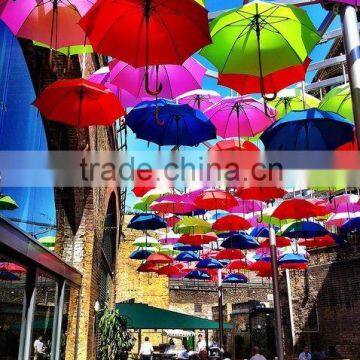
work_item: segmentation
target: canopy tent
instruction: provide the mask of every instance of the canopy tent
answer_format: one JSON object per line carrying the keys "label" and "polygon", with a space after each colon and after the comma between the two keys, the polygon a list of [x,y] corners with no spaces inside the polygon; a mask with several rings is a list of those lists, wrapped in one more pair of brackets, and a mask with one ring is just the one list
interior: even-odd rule
{"label": "canopy tent", "polygon": [[[120,314],[126,318],[128,322],[128,327],[135,330],[140,329],[168,329],[191,330],[200,329],[204,330],[211,329],[219,329],[219,323],[215,321],[168,310],[155,307],[140,303],[117,303],[116,308],[119,310]],[[233,325],[226,323],[224,325],[224,329],[231,329]]]}

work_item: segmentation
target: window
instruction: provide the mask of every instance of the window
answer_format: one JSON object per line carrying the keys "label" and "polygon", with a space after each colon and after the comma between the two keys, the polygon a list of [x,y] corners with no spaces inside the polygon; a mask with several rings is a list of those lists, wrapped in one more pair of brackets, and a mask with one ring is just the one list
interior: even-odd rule
{"label": "window", "polygon": [[197,313],[201,313],[202,311],[202,304],[196,304],[195,302],[194,307],[194,312]]}

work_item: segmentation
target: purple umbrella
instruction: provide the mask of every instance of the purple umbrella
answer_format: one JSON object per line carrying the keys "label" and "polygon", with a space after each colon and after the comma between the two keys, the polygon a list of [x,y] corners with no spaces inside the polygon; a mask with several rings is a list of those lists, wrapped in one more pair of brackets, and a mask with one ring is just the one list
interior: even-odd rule
{"label": "purple umbrella", "polygon": [[211,90],[207,90],[197,89],[183,94],[177,98],[178,103],[183,104],[187,104],[194,108],[198,109],[204,112],[210,107],[218,103],[221,99],[221,95],[216,92]]}
{"label": "purple umbrella", "polygon": [[151,92],[148,88],[158,88],[158,83],[162,84],[162,90],[158,95],[163,98],[174,99],[180,95],[188,91],[200,88],[205,74],[206,70],[199,62],[192,58],[188,58],[182,65],[162,65],[158,67],[152,65],[149,69],[149,84],[146,84],[145,77],[146,67],[135,68],[122,61],[116,60],[111,61],[109,65],[110,71],[110,82],[115,85],[126,90],[139,98],[144,97],[148,97]]}
{"label": "purple umbrella", "polygon": [[264,112],[264,105],[260,102],[249,97],[226,97],[216,104],[204,112],[217,129],[217,134],[223,138],[236,137],[252,137],[264,130],[272,124],[276,116],[276,112],[273,108],[268,108],[268,117]]}
{"label": "purple umbrella", "polygon": [[265,203],[255,200],[246,200],[238,199],[238,205],[229,209],[228,208],[228,212],[233,213],[239,213],[246,214],[251,213],[258,212],[262,210],[266,207]]}

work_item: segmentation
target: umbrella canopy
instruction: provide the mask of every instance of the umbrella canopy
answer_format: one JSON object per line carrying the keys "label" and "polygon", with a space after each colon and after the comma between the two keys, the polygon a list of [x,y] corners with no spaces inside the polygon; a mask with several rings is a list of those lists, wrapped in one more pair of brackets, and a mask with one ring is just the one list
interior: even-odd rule
{"label": "umbrella canopy", "polygon": [[211,232],[210,233],[200,234],[184,234],[180,237],[179,241],[184,244],[192,245],[197,246],[205,244],[208,244],[213,241],[216,241],[218,237],[215,233]]}
{"label": "umbrella canopy", "polygon": [[196,265],[197,268],[204,269],[219,269],[223,268],[223,264],[219,261],[215,259],[210,258],[206,258],[199,261]]}
{"label": "umbrella canopy", "polygon": [[247,220],[240,216],[231,214],[232,215],[226,215],[219,219],[215,221],[215,222],[212,226],[213,230],[218,231],[234,231],[245,230],[250,229],[251,225]]}
{"label": "umbrella canopy", "polygon": [[247,214],[262,211],[265,207],[265,203],[262,202],[257,200],[246,200],[238,199],[238,205],[227,210],[231,213],[236,213]]}
{"label": "umbrella canopy", "polygon": [[126,117],[126,123],[136,135],[138,138],[158,144],[160,146],[166,145],[185,146],[195,146],[205,141],[216,138],[216,129],[204,114],[198,110],[196,110],[187,105],[181,105],[169,100],[160,99],[159,101],[145,101],[136,106]]}
{"label": "umbrella canopy", "polygon": [[259,260],[249,265],[249,270],[253,271],[266,272],[270,272],[271,270],[271,263],[272,262],[263,260]]}
{"label": "umbrella canopy", "polygon": [[328,235],[312,238],[314,239],[298,239],[297,243],[299,247],[300,246],[304,246],[308,248],[312,248],[325,247],[334,246],[341,242],[335,234],[326,234]]}
{"label": "umbrella canopy", "polygon": [[[178,242],[180,237],[180,235],[176,234],[172,231],[171,231],[167,233],[163,237],[159,239],[159,243],[164,244],[174,244]],[[167,219],[166,220],[167,222]]]}
{"label": "umbrella canopy", "polygon": [[282,233],[283,236],[290,238],[302,238],[307,239],[326,235],[330,232],[322,226],[320,224],[308,221],[299,221],[301,222],[296,222],[289,225],[286,228]]}
{"label": "umbrella canopy", "polygon": [[119,118],[125,114],[125,111],[116,97],[109,89],[102,85],[96,84],[84,79],[68,79],[64,80],[58,80],[46,88],[35,101],[34,104],[47,119],[64,123],[70,125],[80,127],[86,127],[92,125],[111,125]]}
{"label": "umbrella canopy", "polygon": [[341,85],[334,88],[327,93],[322,100],[318,108],[324,111],[328,111],[337,113],[343,117],[353,122],[354,118],[350,88],[349,82],[348,84]]}
{"label": "umbrella canopy", "polygon": [[171,263],[174,261],[172,257],[168,255],[159,253],[153,253],[147,258],[146,263],[151,264],[166,264]]}
{"label": "umbrella canopy", "polygon": [[166,265],[158,269],[157,273],[160,275],[173,276],[177,276],[181,275],[182,271],[182,269],[177,265]]}
{"label": "umbrella canopy", "polygon": [[237,196],[244,200],[255,200],[269,202],[273,201],[275,199],[280,199],[284,197],[287,193],[284,189],[275,187],[250,187],[246,188],[241,188],[237,190]]}
{"label": "umbrella canopy", "polygon": [[200,260],[199,256],[196,253],[188,251],[184,251],[177,255],[175,259],[176,261],[191,262],[195,262]]}
{"label": "umbrella canopy", "polygon": [[275,151],[279,150],[290,151],[295,150],[299,151],[310,150],[316,151],[329,150],[333,150],[346,143],[352,141],[353,137],[353,126],[349,121],[337,114],[315,109],[300,111],[293,111],[280,120],[276,122],[264,131],[260,138],[264,144],[267,151]]}
{"label": "umbrella canopy", "polygon": [[165,219],[168,226],[170,227],[174,227],[175,224],[181,220],[181,218],[177,216],[170,216]]}
{"label": "umbrella canopy", "polygon": [[324,208],[313,204],[311,202],[304,199],[291,199],[284,201],[273,211],[272,216],[280,220],[289,219],[293,219],[297,220],[305,218],[315,217],[319,216],[324,215]]}
{"label": "umbrella canopy", "polygon": [[304,10],[294,6],[257,1],[245,5],[241,8],[223,13],[211,22],[210,27],[213,43],[202,49],[200,53],[213,63],[222,74],[245,74],[259,77],[261,84],[261,93],[265,95],[264,77],[279,70],[303,64],[308,55],[320,39],[319,35],[307,14]]}
{"label": "umbrella canopy", "polygon": [[130,259],[137,260],[145,260],[153,253],[147,249],[140,249],[133,251],[130,255]]}
{"label": "umbrella canopy", "polygon": [[0,262],[0,270],[4,270],[12,273],[16,273],[21,274],[26,273],[26,269],[23,267],[15,263],[7,262]]}
{"label": "umbrella canopy", "polygon": [[174,228],[174,232],[176,233],[187,234],[205,234],[211,232],[211,225],[206,221],[200,218],[184,217],[183,219],[176,224],[175,224]]}
{"label": "umbrella canopy", "polygon": [[285,264],[288,263],[307,263],[308,261],[303,254],[299,254],[287,253],[280,257],[279,261],[279,265]]}
{"label": "umbrella canopy", "polygon": [[190,91],[181,95],[177,99],[178,104],[186,104],[194,108],[202,111],[206,111],[207,109],[221,100],[221,95],[215,91],[209,90],[198,89],[196,90]]}
{"label": "umbrella canopy", "polygon": [[[93,49],[91,45],[72,45],[74,46],[69,46],[58,48],[54,50],[66,56],[70,56],[82,54],[88,54],[93,53]],[[33,44],[36,46],[42,47],[50,49],[51,47],[48,45],[41,43],[42,42],[33,41]]]}
{"label": "umbrella canopy", "polygon": [[148,236],[143,236],[136,238],[132,243],[133,246],[140,247],[160,247],[160,244],[158,240],[152,237]]}
{"label": "umbrella canopy", "polygon": [[244,250],[255,249],[259,247],[260,245],[258,241],[254,238],[249,235],[241,233],[240,233],[229,236],[226,240],[225,240],[221,243],[221,247],[228,249],[237,249]]}
{"label": "umbrella canopy", "polygon": [[0,193],[0,210],[14,210],[18,208],[19,207],[15,200],[10,197],[11,196],[5,195],[1,195]]}
{"label": "umbrella canopy", "polygon": [[[291,245],[291,240],[285,237],[281,236],[276,236],[276,246],[279,248],[286,247]],[[269,248],[270,246],[270,239],[268,238],[260,242],[260,247],[263,248]]]}
{"label": "umbrella canopy", "polygon": [[205,8],[191,0],[185,0],[180,2],[176,0],[137,0],[133,1],[121,0],[99,0],[86,14],[79,23],[88,36],[96,52],[110,56],[126,62],[136,67],[152,65],[171,64],[181,64],[195,52],[210,42],[207,12]]}
{"label": "umbrella canopy", "polygon": [[229,264],[226,265],[226,269],[230,270],[247,270],[248,268],[248,264],[247,262],[243,260],[235,259],[236,260],[232,260]]}
{"label": "umbrella canopy", "polygon": [[193,203],[188,201],[181,195],[172,195],[170,199],[167,197],[158,199],[157,201],[150,206],[150,210],[166,214],[170,213],[173,214],[185,214],[196,210],[197,206]]}
{"label": "umbrella canopy", "polygon": [[215,256],[215,258],[218,260],[232,260],[243,259],[245,256],[241,250],[237,249],[221,249]]}
{"label": "umbrella canopy", "polygon": [[46,236],[38,239],[39,242],[43,245],[47,247],[54,247],[56,242],[56,237],[54,236]]}
{"label": "umbrella canopy", "polygon": [[351,219],[355,218],[360,217],[360,212],[351,213],[347,212],[340,212],[332,215],[325,221],[325,225],[328,226],[333,226],[340,227],[345,224],[345,223]]}
{"label": "umbrella canopy", "polygon": [[340,231],[343,232],[350,232],[359,231],[360,229],[360,217],[356,217],[351,219],[346,222],[340,227]]}
{"label": "umbrella canopy", "polygon": [[146,262],[142,264],[137,268],[138,273],[139,272],[150,273],[152,272],[157,273],[158,269],[158,268],[155,263],[148,263]]}
{"label": "umbrella canopy", "polygon": [[139,230],[156,230],[162,228],[166,228],[167,226],[166,222],[160,217],[156,215],[152,214],[144,213],[142,214],[138,214],[133,217],[128,225],[128,228]]}
{"label": "umbrella canopy", "polygon": [[206,280],[211,280],[211,276],[205,271],[197,269],[197,270],[190,271],[185,277],[185,278],[189,279]]}
{"label": "umbrella canopy", "polygon": [[289,90],[285,90],[282,92],[278,93],[277,98],[269,102],[269,105],[275,108],[277,112],[278,119],[282,118],[290,112],[304,110],[312,108],[317,108],[321,102],[317,98],[308,94],[303,94],[300,89],[291,89]]}
{"label": "umbrella canopy", "polygon": [[219,209],[226,210],[237,205],[237,202],[234,196],[225,191],[217,189],[207,190],[203,191],[201,195],[200,195],[195,199],[195,203],[199,208],[207,210],[217,210]]}
{"label": "umbrella canopy", "polygon": [[236,273],[231,273],[227,275],[226,275],[223,280],[222,282],[225,283],[246,283],[248,282],[248,278],[245,275]]}
{"label": "umbrella canopy", "polygon": [[264,105],[258,101],[249,97],[226,97],[211,107],[207,109],[205,113],[216,128],[217,134],[223,138],[236,137],[252,137],[266,129],[268,127],[273,123],[276,113],[272,108],[268,109],[268,117],[264,112]]}
{"label": "umbrella canopy", "polygon": [[87,39],[85,33],[78,23],[81,18],[90,8],[94,2],[89,0],[74,0],[56,1],[38,0],[16,1],[8,0],[0,16],[0,18],[16,36],[40,42],[56,49],[73,45],[84,45],[89,44]]}
{"label": "umbrella canopy", "polygon": [[176,243],[174,246],[174,250],[189,252],[195,251],[199,251],[203,249],[202,246],[198,245],[189,245],[181,243]]}
{"label": "umbrella canopy", "polygon": [[150,97],[146,87],[156,88],[160,82],[162,86],[160,94],[162,98],[173,99],[186,92],[200,88],[205,75],[206,69],[198,61],[193,58],[189,58],[182,65],[162,65],[158,67],[154,66],[149,67],[148,72],[148,80],[149,84],[145,84],[146,67],[136,68],[120,60],[114,60],[109,63],[110,75],[109,79],[111,83],[131,93],[137,98],[143,98]]}
{"label": "umbrella canopy", "polygon": [[231,139],[227,140],[222,140],[218,141],[215,145],[210,148],[209,151],[260,151],[260,150],[256,145],[249,141],[242,141],[238,139]]}

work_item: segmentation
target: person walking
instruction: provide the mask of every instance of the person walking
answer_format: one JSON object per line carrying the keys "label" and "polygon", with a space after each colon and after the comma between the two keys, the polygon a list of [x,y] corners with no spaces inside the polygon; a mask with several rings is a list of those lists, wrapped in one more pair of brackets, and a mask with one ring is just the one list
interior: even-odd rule
{"label": "person walking", "polygon": [[154,350],[153,351],[153,347],[150,341],[149,342],[149,337],[145,337],[145,341],[142,344],[140,350],[140,355],[142,360],[151,360],[152,354]]}
{"label": "person walking", "polygon": [[35,341],[33,345],[34,349],[34,360],[40,360],[45,359],[46,356],[45,349],[43,341],[43,337],[40,335]]}
{"label": "person walking", "polygon": [[303,350],[304,351],[300,353],[299,356],[298,360],[312,360],[312,356],[308,346],[304,346]]}
{"label": "person walking", "polygon": [[252,360],[266,360],[266,358],[262,355],[260,354],[260,350],[258,346],[254,346],[252,350],[253,356],[249,359]]}

